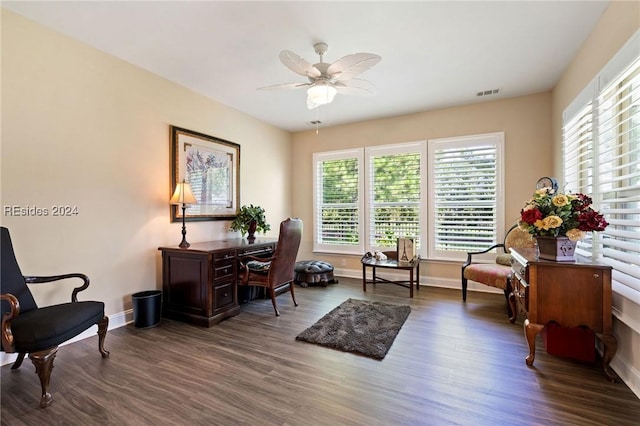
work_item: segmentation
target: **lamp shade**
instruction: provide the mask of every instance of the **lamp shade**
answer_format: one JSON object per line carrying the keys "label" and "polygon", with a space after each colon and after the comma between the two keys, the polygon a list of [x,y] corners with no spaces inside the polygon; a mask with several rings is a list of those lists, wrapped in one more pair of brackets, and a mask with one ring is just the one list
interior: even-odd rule
{"label": "lamp shade", "polygon": [[176,188],[172,197],[169,204],[195,204],[198,202],[195,198],[191,189],[190,184],[188,184],[183,181],[182,183],[177,183]]}
{"label": "lamp shade", "polygon": [[332,102],[337,92],[335,88],[325,82],[320,81],[315,84],[308,89],[307,92],[309,99],[314,103],[318,105],[322,105],[327,104]]}

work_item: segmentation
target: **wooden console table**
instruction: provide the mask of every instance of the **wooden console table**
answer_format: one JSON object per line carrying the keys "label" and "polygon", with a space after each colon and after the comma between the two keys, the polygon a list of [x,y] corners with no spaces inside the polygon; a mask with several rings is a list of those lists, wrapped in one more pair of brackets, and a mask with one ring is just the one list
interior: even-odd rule
{"label": "wooden console table", "polygon": [[[420,257],[419,255],[410,262],[399,262],[395,259],[377,260],[373,257],[364,256],[361,259],[363,274],[363,291],[366,292],[366,285],[369,283],[374,285],[379,282],[384,282],[403,286],[410,288],[410,297],[413,298],[413,284],[416,283],[416,289],[419,289],[419,279]],[[384,268],[409,271],[409,281],[396,281],[383,278],[376,275],[376,268]],[[366,268],[368,267],[372,268],[372,280],[366,280]]]}
{"label": "wooden console table", "polygon": [[529,347],[529,354],[526,358],[526,364],[532,367],[535,357],[535,338],[549,322],[554,321],[564,327],[588,326],[604,346],[602,359],[605,374],[610,381],[615,381],[618,377],[610,367],[610,363],[617,350],[617,339],[612,333],[611,291],[611,267],[597,263],[577,255],[575,261],[561,262],[537,260],[533,249],[511,248],[513,277],[511,281],[513,288],[510,299],[511,306],[515,316],[519,311],[525,313],[527,317],[524,322],[524,331]]}
{"label": "wooden console table", "polygon": [[189,248],[183,249],[176,247],[159,247],[162,254],[162,272],[163,294],[162,312],[163,316],[202,326],[210,327],[223,319],[239,313],[237,285],[238,263],[244,256],[270,256],[275,249],[277,239],[257,239],[251,244],[245,239],[231,239],[191,244]]}

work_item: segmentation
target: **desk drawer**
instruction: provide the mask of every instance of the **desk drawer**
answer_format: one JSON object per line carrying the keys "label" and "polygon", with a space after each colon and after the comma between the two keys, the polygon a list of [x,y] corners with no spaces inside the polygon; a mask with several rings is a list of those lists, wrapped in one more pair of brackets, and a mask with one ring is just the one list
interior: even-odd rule
{"label": "desk drawer", "polygon": [[238,258],[247,256],[260,257],[267,257],[271,255],[275,250],[275,246],[268,246],[264,247],[254,248],[248,249],[250,248],[238,250]]}
{"label": "desk drawer", "polygon": [[233,263],[233,258],[234,260],[235,255],[233,250],[229,250],[227,251],[217,252],[213,254],[213,259],[214,263]]}
{"label": "desk drawer", "polygon": [[214,264],[214,279],[218,279],[234,275],[234,267],[233,263],[229,263],[231,264],[223,265],[218,265]]}
{"label": "desk drawer", "polygon": [[214,285],[213,289],[214,295],[214,307],[213,305],[214,314],[218,311],[227,307],[234,303],[234,284],[232,281]]}

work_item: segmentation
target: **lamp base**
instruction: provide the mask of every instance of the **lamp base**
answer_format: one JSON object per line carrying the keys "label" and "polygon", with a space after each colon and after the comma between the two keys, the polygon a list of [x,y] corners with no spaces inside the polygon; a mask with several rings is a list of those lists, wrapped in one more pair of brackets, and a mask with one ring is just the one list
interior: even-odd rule
{"label": "lamp base", "polygon": [[190,242],[189,244],[186,240],[186,236],[187,230],[186,232],[185,217],[186,206],[184,203],[182,206],[182,240],[180,244],[179,245],[180,248],[186,248],[190,247]]}

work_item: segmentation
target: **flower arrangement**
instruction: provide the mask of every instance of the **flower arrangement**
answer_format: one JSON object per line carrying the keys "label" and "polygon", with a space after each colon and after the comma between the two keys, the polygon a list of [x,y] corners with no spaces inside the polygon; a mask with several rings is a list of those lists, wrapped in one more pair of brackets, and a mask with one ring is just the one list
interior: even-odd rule
{"label": "flower arrangement", "polygon": [[536,191],[532,199],[526,203],[521,211],[520,228],[535,236],[549,236],[554,237],[565,236],[574,241],[580,240],[585,232],[596,231],[602,231],[609,225],[603,215],[591,208],[592,199],[584,194],[570,194],[556,193],[552,188],[543,188]]}

